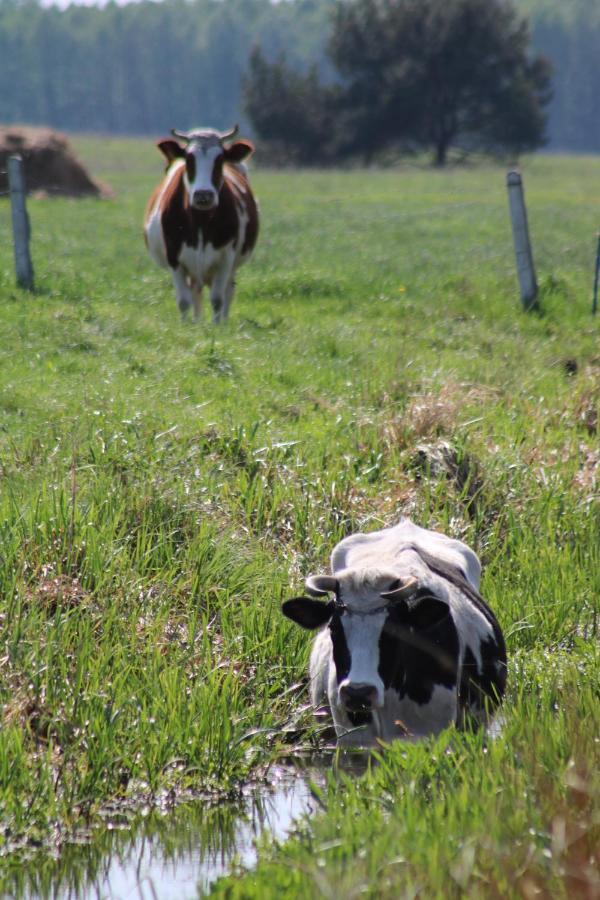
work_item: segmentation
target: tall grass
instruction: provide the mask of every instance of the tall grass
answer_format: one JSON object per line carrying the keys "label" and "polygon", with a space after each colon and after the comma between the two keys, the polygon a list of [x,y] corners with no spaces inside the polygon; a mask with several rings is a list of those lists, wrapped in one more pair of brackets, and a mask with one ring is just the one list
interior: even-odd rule
{"label": "tall grass", "polygon": [[134,805],[184,790],[230,792],[282,751],[286,725],[300,713],[308,640],[279,616],[280,599],[299,591],[308,571],[324,570],[333,545],[351,531],[394,523],[402,513],[469,541],[484,560],[483,588],[507,635],[510,669],[505,728],[497,741],[447,734],[436,743],[391,747],[375,770],[357,782],[335,778],[322,798],[326,812],[284,848],[265,846],[255,881],[232,879],[216,889],[228,896],[338,896],[361,892],[392,896],[526,893],[529,885],[566,893],[574,857],[559,828],[592,829],[588,806],[597,789],[599,532],[599,327],[589,314],[599,162],[591,159],[535,158],[524,166],[530,219],[541,286],[541,314],[525,316],[519,310],[502,170],[490,166],[434,173],[414,167],[385,172],[254,172],[263,225],[256,257],[240,274],[230,322],[221,328],[180,324],[168,278],[146,259],[139,226],[145,199],[160,171],[159,155],[141,143],[89,141],[78,147],[96,174],[115,186],[115,201],[30,201],[38,292],[30,297],[14,289],[9,245],[0,250],[0,325],[4,358],[0,376],[1,693],[0,812],[7,854],[55,841],[95,821],[106,803]]}

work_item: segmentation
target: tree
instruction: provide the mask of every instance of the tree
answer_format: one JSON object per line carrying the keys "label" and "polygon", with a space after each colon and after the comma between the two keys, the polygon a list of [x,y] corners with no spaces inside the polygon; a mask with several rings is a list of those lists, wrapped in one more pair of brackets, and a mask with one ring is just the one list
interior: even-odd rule
{"label": "tree", "polygon": [[435,164],[444,166],[450,146],[459,145],[467,149],[501,149],[519,152],[536,148],[544,142],[545,116],[542,109],[549,99],[550,65],[541,57],[529,59],[529,28],[507,0],[339,0],[335,11],[329,53],[345,84],[347,111],[354,111],[354,143],[372,145],[375,141],[408,140],[420,146],[433,147]]}
{"label": "tree", "polygon": [[268,63],[259,48],[255,48],[251,53],[249,67],[244,86],[245,108],[258,135],[270,144],[275,154],[280,154],[289,162],[297,162],[306,165],[321,163],[328,160],[329,134],[331,129],[328,122],[334,89],[325,88],[319,83],[316,68],[312,68],[305,74],[296,73],[287,66],[282,55],[273,63]]}

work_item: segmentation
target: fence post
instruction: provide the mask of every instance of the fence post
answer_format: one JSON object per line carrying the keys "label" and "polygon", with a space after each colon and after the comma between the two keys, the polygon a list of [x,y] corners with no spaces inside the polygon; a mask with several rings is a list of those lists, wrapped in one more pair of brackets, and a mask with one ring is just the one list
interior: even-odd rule
{"label": "fence post", "polygon": [[29,250],[30,226],[26,205],[26,190],[22,159],[18,156],[11,156],[8,160],[8,174],[12,216],[13,240],[17,285],[29,291],[33,291],[33,269]]}
{"label": "fence post", "polygon": [[527,311],[537,306],[536,298],[538,289],[529,235],[527,217],[521,174],[514,170],[507,173],[507,182],[510,211],[518,277],[523,308]]}
{"label": "fence post", "polygon": [[598,299],[598,291],[600,275],[600,232],[598,238],[595,266],[594,284],[593,289],[592,312],[595,315],[597,311]]}

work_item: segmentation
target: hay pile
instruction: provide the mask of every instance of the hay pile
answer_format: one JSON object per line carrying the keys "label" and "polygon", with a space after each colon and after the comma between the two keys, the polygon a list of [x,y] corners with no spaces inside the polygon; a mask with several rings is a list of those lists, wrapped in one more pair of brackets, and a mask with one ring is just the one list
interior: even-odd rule
{"label": "hay pile", "polygon": [[111,196],[110,190],[105,186],[93,180],[70,148],[66,136],[48,129],[17,126],[1,126],[0,131],[0,193],[8,190],[8,179],[7,175],[8,157],[17,153],[24,159],[26,183],[28,192],[75,197],[87,196],[104,197]]}

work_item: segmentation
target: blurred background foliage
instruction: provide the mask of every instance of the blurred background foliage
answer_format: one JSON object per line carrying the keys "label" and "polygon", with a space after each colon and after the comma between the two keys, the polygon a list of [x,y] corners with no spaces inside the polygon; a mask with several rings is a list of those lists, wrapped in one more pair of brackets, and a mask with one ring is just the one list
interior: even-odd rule
{"label": "blurred background foliage", "polygon": [[[276,4],[266,0],[144,0],[126,5],[46,7],[32,0],[0,0],[0,122],[42,124],[70,131],[158,135],[172,127],[185,128],[198,122],[224,128],[239,120],[244,128],[252,130],[243,102],[243,83],[250,57],[257,48],[270,64],[282,60],[288,70],[324,83],[335,83],[335,72],[325,52],[331,36],[335,0],[285,0]],[[548,108],[548,148],[578,152],[600,152],[600,70],[596,64],[600,40],[600,7],[590,0],[572,0],[567,4],[552,0],[518,0],[515,10],[531,19],[532,53],[545,55],[553,65],[553,97]]]}

